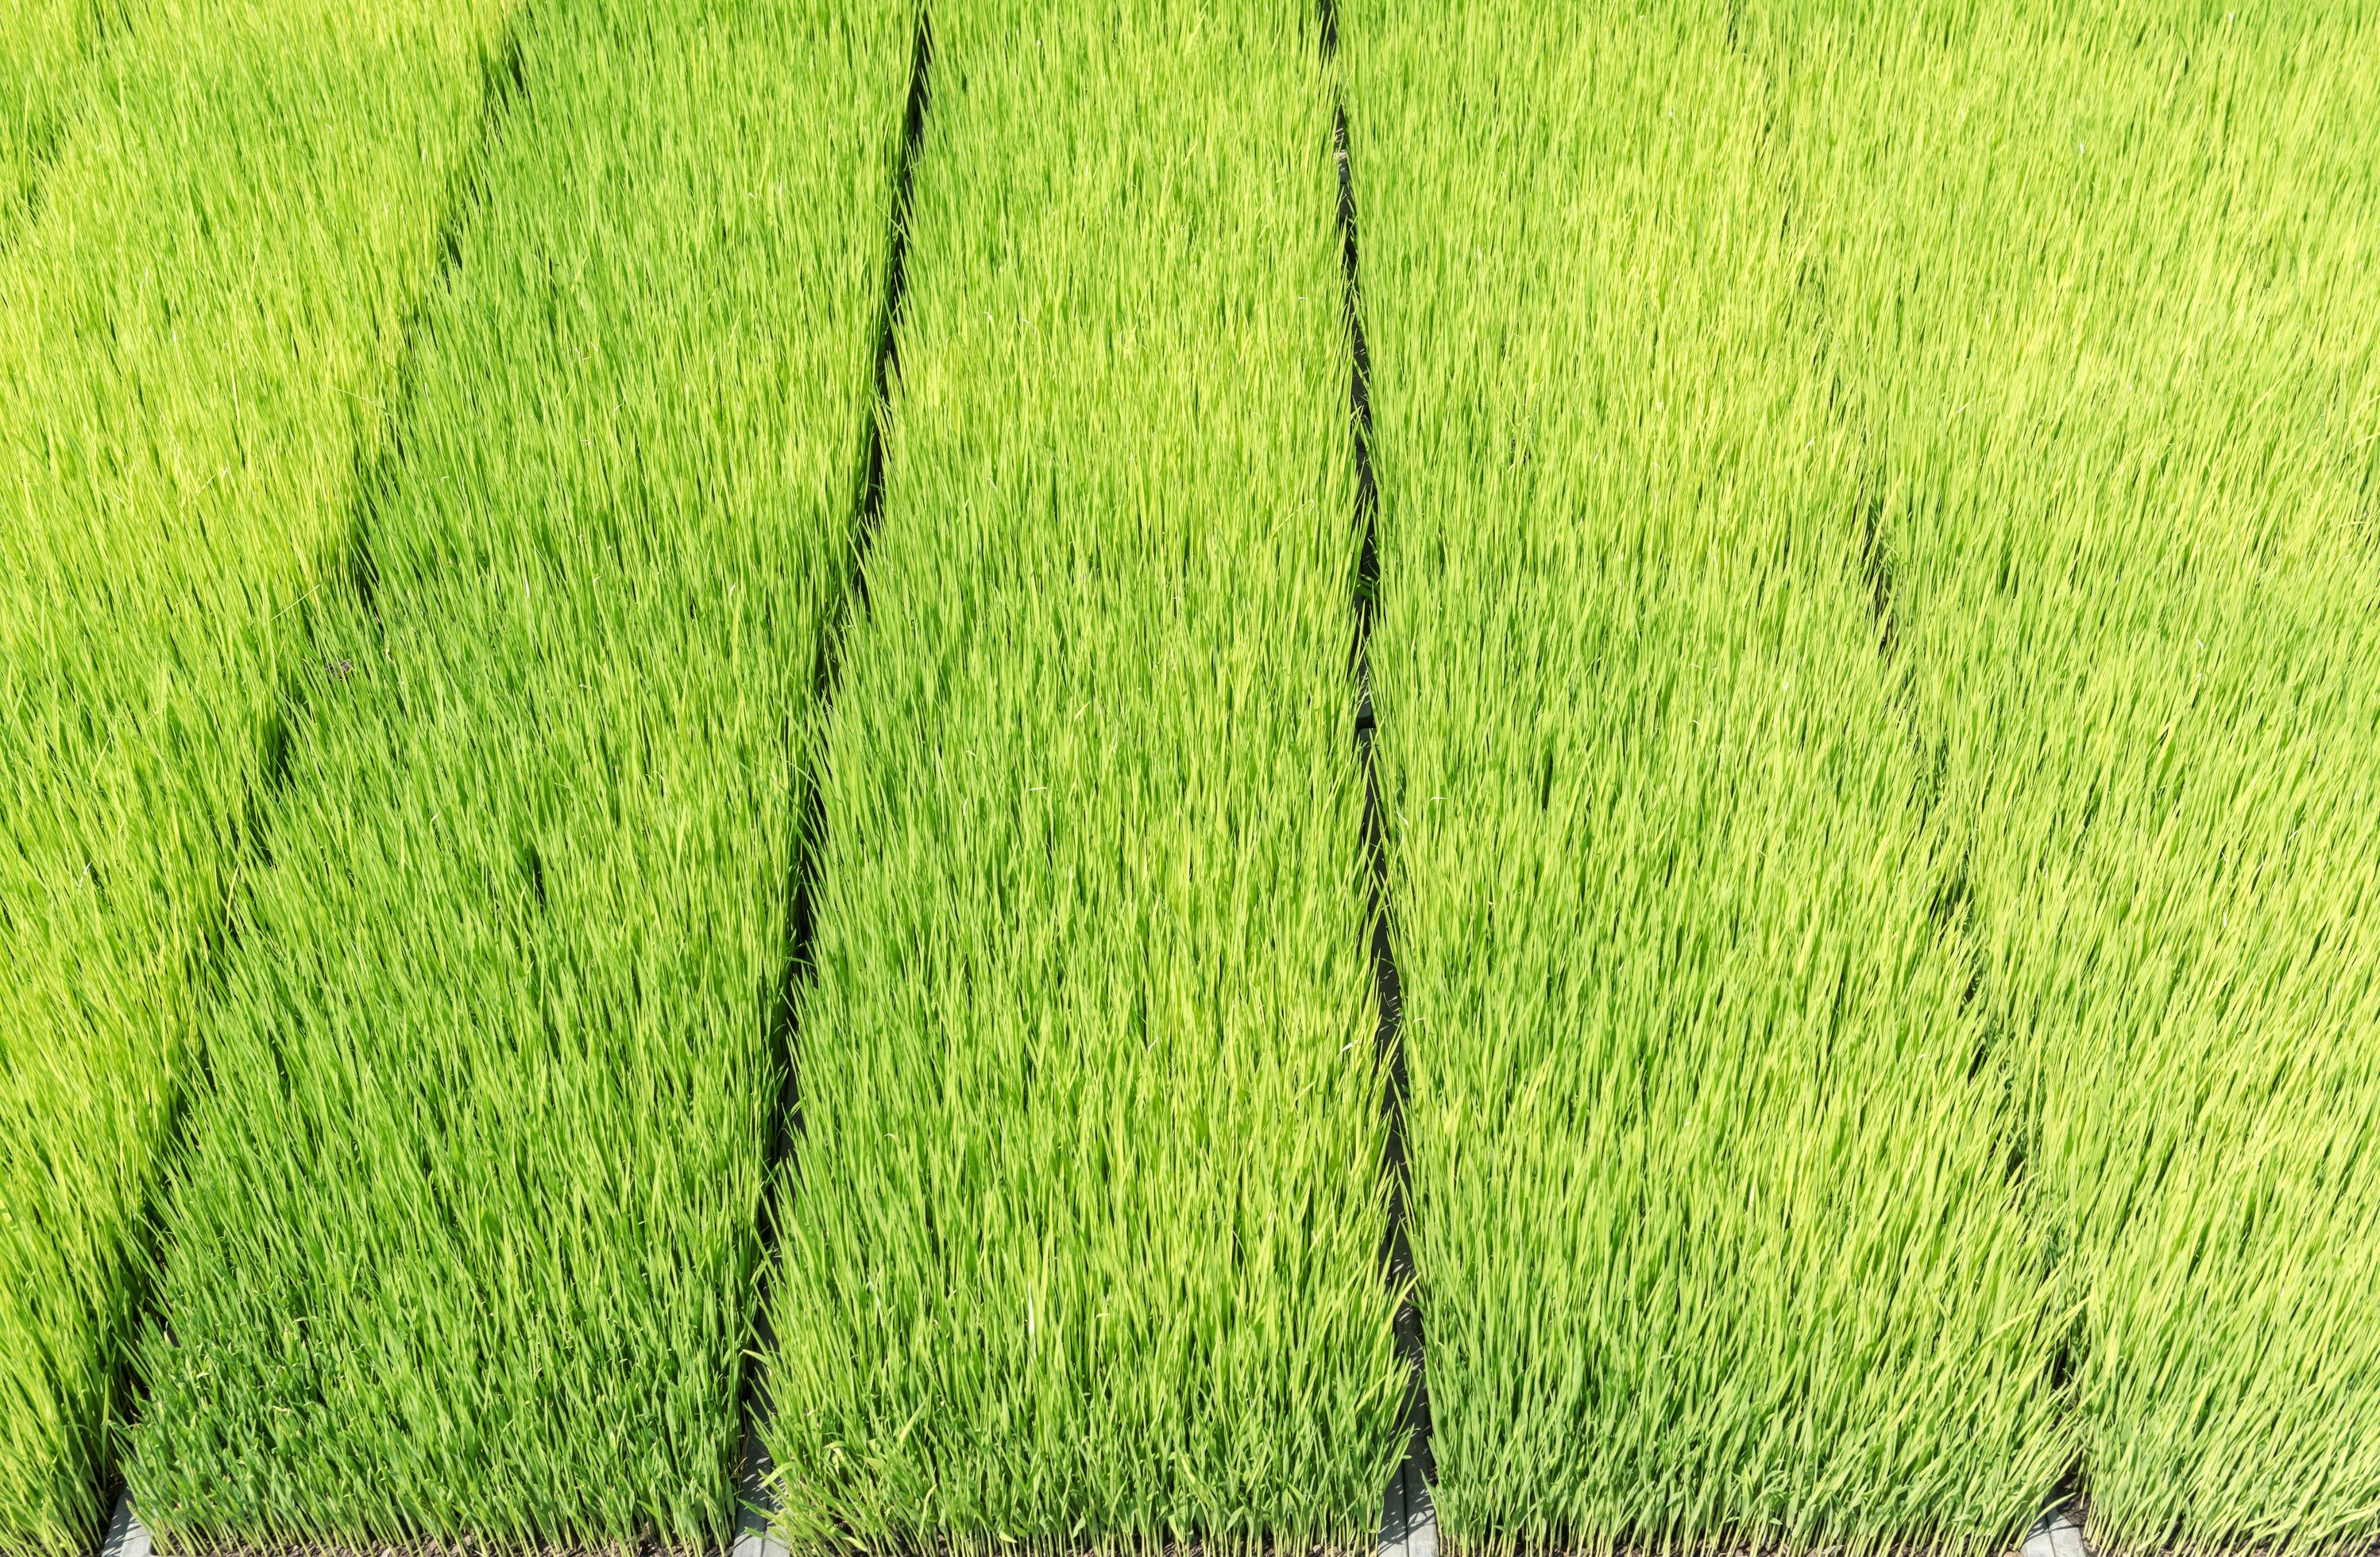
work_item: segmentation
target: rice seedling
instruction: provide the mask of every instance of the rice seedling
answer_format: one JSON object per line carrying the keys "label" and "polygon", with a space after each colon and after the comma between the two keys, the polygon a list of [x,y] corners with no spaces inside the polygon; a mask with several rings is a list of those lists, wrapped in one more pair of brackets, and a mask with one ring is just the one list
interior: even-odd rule
{"label": "rice seedling", "polygon": [[2010,2],[1945,6],[1921,22],[1793,6],[1767,37],[1801,200],[1821,254],[1849,401],[1883,474],[1879,518],[1915,725],[1938,752],[1945,809],[1963,833],[1986,1022],[2022,1082],[2032,1202],[2082,1308],[2069,1346],[2092,1533],[2115,1550],[2363,1551],[2380,1532],[2380,821],[2370,759],[2380,725],[2380,625],[2374,618],[2374,416],[2380,409],[2379,14],[2367,6],[2066,8]]}
{"label": "rice seedling", "polygon": [[800,1126],[785,1180],[766,1429],[787,1538],[800,1550],[920,1544],[957,1550],[1368,1545],[1396,1453],[1402,1378],[1381,1268],[1383,1148],[1349,651],[1357,539],[1328,84],[1313,11],[1296,0],[1134,0],[1091,13],[1025,0],[954,0],[933,6],[932,91],[915,182],[880,520],[827,728],[813,962],[795,1006]]}
{"label": "rice seedling", "polygon": [[243,880],[188,1159],[171,1182],[159,1323],[145,1334],[129,1482],[146,1517],[182,1541],[468,1539],[499,1545],[716,1542],[730,1526],[740,1372],[751,1328],[793,816],[820,627],[843,584],[911,36],[906,2],[589,3],[532,8],[517,30],[523,100],[491,155],[451,272],[420,324],[390,457],[368,496],[357,590],[326,591],[312,634],[267,862]]}
{"label": "rice seedling", "polygon": [[91,0],[0,0],[0,37],[7,41],[0,54],[0,245],[5,245],[24,215],[57,141],[79,85],[85,81],[90,54],[98,35],[98,12]]}
{"label": "rice seedling", "polygon": [[1457,1550],[1998,1551],[2033,1515],[2068,1454],[2048,1370],[2060,1314],[2012,1174],[2007,1075],[1968,996],[1977,955],[1958,913],[1958,863],[1890,675],[1891,643],[1864,544],[1868,475],[1816,350],[1825,307],[1769,145],[1767,89],[1715,4],[1645,17],[1498,2],[1443,11],[1348,0],[1341,18],[1379,489],[1379,614],[1370,651],[1411,1091],[1412,1234],[1424,1316],[1440,1527]]}
{"label": "rice seedling", "polygon": [[[42,154],[40,215],[15,213],[0,257],[0,1550],[47,1552],[79,1548],[93,1535],[109,1458],[103,1435],[141,1282],[140,1228],[188,1053],[195,992],[223,921],[226,876],[264,785],[271,705],[303,602],[340,562],[359,446],[371,443],[405,310],[433,272],[436,227],[451,175],[473,140],[498,8],[483,0],[407,0],[365,8],[305,0],[156,0],[115,19],[144,42],[88,55],[75,132]],[[7,157],[21,173],[25,125],[55,124],[85,8],[12,5],[6,14]]]}

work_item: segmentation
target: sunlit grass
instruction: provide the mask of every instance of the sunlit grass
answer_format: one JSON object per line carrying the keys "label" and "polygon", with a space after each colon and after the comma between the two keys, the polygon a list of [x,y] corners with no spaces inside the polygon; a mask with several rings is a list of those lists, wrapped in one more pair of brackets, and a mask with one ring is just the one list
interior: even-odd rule
{"label": "sunlit grass", "polygon": [[1312,10],[1291,0],[1209,6],[1148,0],[1089,16],[1018,0],[959,0],[933,6],[932,97],[916,176],[882,522],[829,726],[814,973],[796,1007],[800,1106],[768,1381],[785,1529],[797,1546],[1151,1549],[1176,1538],[1223,1545],[1367,1547],[1394,1454],[1401,1381],[1382,1273],[1381,1082],[1375,1063],[1351,649],[1356,534],[1328,91]]}
{"label": "sunlit grass", "polygon": [[418,327],[391,449],[364,505],[362,590],[340,577],[316,600],[266,863],[243,880],[188,1160],[172,1185],[159,1312],[140,1354],[146,1397],[128,1473],[143,1517],[178,1541],[713,1545],[726,1535],[759,1253],[758,1219],[780,1071],[773,1041],[785,954],[786,887],[820,633],[844,588],[913,27],[905,3],[586,4],[533,5],[519,21],[519,89],[469,195],[453,267]]}
{"label": "sunlit grass", "polygon": [[[103,1436],[140,1286],[139,1232],[189,1046],[196,988],[224,924],[227,876],[261,794],[270,716],[302,604],[342,563],[355,475],[394,367],[401,316],[429,280],[447,185],[477,127],[482,55],[493,45],[497,8],[480,0],[413,0],[365,8],[300,0],[158,0],[106,8],[129,46],[90,52],[95,8],[7,2],[0,95],[0,1550],[65,1551],[94,1539],[108,1455]],[[42,180],[38,217],[15,204],[19,173]],[[65,121],[74,133],[33,149]]]}
{"label": "sunlit grass", "polygon": [[2072,1395],[2095,1536],[2119,1549],[2364,1550],[2380,1527],[2380,814],[2371,760],[2380,730],[2380,626],[2374,624],[2375,427],[2380,425],[2380,22],[2369,6],[2121,6],[2090,13],[2014,3],[1946,6],[1918,28],[1795,6],[1760,47],[1785,83],[1786,142],[1825,275],[1852,412],[1885,479],[1884,527],[1916,724],[1939,753],[1948,815],[1966,840],[1986,1021],[2023,1079],[2032,1206],[2078,1295]]}
{"label": "sunlit grass", "polygon": [[[1364,1547],[1402,1439],[1355,698],[1356,497],[1330,115],[1349,105],[1380,488],[1376,697],[1440,1519],[1456,1549],[1989,1555],[2072,1467],[2114,1551],[2351,1557],[2380,1529],[2380,69],[2371,5],[1744,0],[1629,8],[1343,0],[1333,56],[1310,0],[940,0],[889,404],[873,378],[918,0],[0,0],[0,1553],[65,1554],[95,1537],[129,1372],[143,1384],[128,1475],[149,1523],[191,1545],[715,1546],[728,1536],[746,1368],[761,1364],[782,1530],[800,1551]],[[861,610],[847,601],[873,416],[886,458]],[[765,1359],[753,1348],[764,1194],[783,1234]],[[784,1010],[796,860],[812,867],[816,937]],[[799,1104],[786,1172],[767,1182],[791,1016]]]}
{"label": "sunlit grass", "polygon": [[112,0],[0,0],[0,253],[4,253],[34,203],[43,176],[94,75],[93,55],[102,36],[102,14],[118,9]]}
{"label": "sunlit grass", "polygon": [[1733,46],[1718,7],[1645,18],[1500,4],[1445,16],[1355,0],[1342,18],[1380,477],[1381,614],[1372,652],[1412,1091],[1407,1115],[1441,1525],[1460,1550],[1999,1550],[2022,1532],[2066,1455],[2048,1369],[2060,1316],[2043,1241],[2024,1219],[2002,1062],[1967,993],[1977,962],[1958,909],[1956,837],[1936,817],[1862,546],[1871,478],[1829,392],[1820,294],[1766,132],[1767,82]]}

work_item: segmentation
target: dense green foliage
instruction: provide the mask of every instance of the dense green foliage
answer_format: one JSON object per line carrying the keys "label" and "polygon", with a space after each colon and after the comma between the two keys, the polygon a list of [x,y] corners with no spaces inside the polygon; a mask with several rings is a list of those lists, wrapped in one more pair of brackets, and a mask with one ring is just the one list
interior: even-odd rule
{"label": "dense green foliage", "polygon": [[1890,682],[1863,556],[1863,469],[1812,358],[1817,299],[1764,140],[1763,87],[1717,15],[1578,18],[1520,3],[1470,8],[1461,22],[1358,0],[1342,18],[1380,478],[1380,619],[1372,651],[1411,1087],[1415,1246],[1426,1319],[1441,1522],[1456,1545],[1992,1549],[2014,1537],[2058,1474],[2062,1451],[2046,1369],[2055,1329],[2041,1249],[2010,1178],[2004,1083],[1966,997],[1974,952],[1951,915],[1955,865]]}
{"label": "dense green foliage", "polygon": [[785,887],[819,637],[844,587],[912,28],[905,0],[583,3],[535,6],[517,26],[520,87],[471,192],[453,265],[419,323],[389,457],[367,493],[358,590],[337,579],[306,613],[311,634],[266,862],[241,882],[225,986],[208,1026],[211,1084],[192,1100],[191,1153],[172,1182],[161,1312],[140,1357],[147,1395],[128,1476],[145,1517],[180,1539],[714,1543],[730,1526],[739,1382],[752,1320],[787,911]]}
{"label": "dense green foliage", "polygon": [[785,1525],[796,1544],[1152,1548],[1179,1536],[1229,1545],[1367,1544],[1395,1449],[1400,1378],[1378,1252],[1385,1222],[1350,646],[1354,489],[1327,83],[1314,14],[1296,0],[1132,0],[1089,18],[1027,0],[937,4],[930,104],[917,168],[882,520],[829,724],[814,975],[796,1004],[800,1103],[769,1374]]}
{"label": "dense green foliage", "polygon": [[[0,1555],[87,1549],[118,1467],[164,1537],[200,1547],[715,1548],[753,1398],[795,1550],[1346,1550],[1367,1544],[1403,1428],[1384,1240],[1390,1210],[1359,694],[1375,699],[1440,1518],[1456,1549],[1988,1555],[2073,1471],[2112,1552],[2354,1557],[2380,1532],[2380,4],[2373,0],[1705,0],[1619,9],[1500,0],[0,0]],[[1346,105],[1378,509],[1361,512],[1332,114]]]}
{"label": "dense green foliage", "polygon": [[[47,157],[38,218],[16,216],[0,252],[0,1549],[62,1551],[93,1535],[104,1463],[102,1434],[140,1284],[138,1237],[190,1039],[195,988],[224,920],[227,876],[261,794],[271,712],[302,602],[342,561],[358,465],[393,370],[403,315],[432,274],[436,225],[453,173],[478,125],[481,56],[495,43],[495,8],[484,0],[406,0],[365,8],[308,0],[154,0],[116,19],[153,44],[95,54],[76,130]],[[8,93],[74,55],[71,10],[8,5]]]}
{"label": "dense green foliage", "polygon": [[2380,11],[2368,6],[2120,6],[2096,10],[1998,0],[1945,6],[1917,26],[1801,7],[1764,35],[1796,192],[1828,294],[1829,347],[1874,469],[1905,687],[1964,847],[1988,1028],[2022,1075],[2030,1199],[2077,1298],[2072,1397],[2095,1536],[2121,1549],[2368,1549],[2380,1524],[2380,621],[2374,616],[2380,371]]}
{"label": "dense green foliage", "polygon": [[89,84],[101,33],[101,6],[92,0],[0,0],[0,248],[4,248],[25,217],[83,89]]}

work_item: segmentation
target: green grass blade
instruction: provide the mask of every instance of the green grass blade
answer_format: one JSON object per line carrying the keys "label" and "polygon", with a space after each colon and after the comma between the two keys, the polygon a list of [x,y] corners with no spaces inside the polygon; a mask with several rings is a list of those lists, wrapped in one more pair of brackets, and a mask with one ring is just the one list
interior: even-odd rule
{"label": "green grass blade", "polygon": [[2010,1170],[2011,1111],[1992,1037],[1966,1000],[1975,959],[1959,914],[1956,839],[1937,823],[1862,543],[1871,475],[1830,395],[1807,247],[1767,134],[1768,91],[1715,6],[1647,17],[1500,4],[1446,12],[1353,0],[1342,17],[1380,484],[1381,612],[1372,651],[1411,1090],[1407,1113],[1440,1523],[1456,1549],[1994,1551],[2019,1533],[2068,1452],[2047,1380],[2058,1308]]}
{"label": "green grass blade", "polygon": [[2369,6],[2065,7],[2017,3],[1949,6],[1922,29],[1794,6],[1762,46],[1787,87],[1787,138],[1827,274],[1851,401],[1889,479],[1881,525],[1895,573],[1919,725],[1941,745],[1946,810],[1967,834],[1985,1009],[2023,1084],[2034,1208],[2079,1296],[2072,1385],[2095,1536],[2118,1550],[2362,1551],[2380,1531],[2380,941],[2369,908],[2380,885],[2380,823],[2367,760],[2380,725],[2373,428],[2380,402],[2380,89],[2371,70],[2380,18]]}
{"label": "green grass blade", "polygon": [[814,977],[799,1000],[795,1057],[801,1095],[768,1377],[784,1527],[796,1546],[1150,1549],[1177,1538],[1220,1545],[1368,1545],[1398,1442],[1399,1367],[1380,1267],[1384,1185],[1349,652],[1356,537],[1329,96],[1312,10],[1290,0],[1207,6],[1136,0],[1096,18],[1019,0],[936,5],[931,99],[917,173],[881,527],[830,722]]}
{"label": "green grass blade", "polygon": [[500,10],[483,0],[412,0],[364,8],[297,0],[146,0],[108,10],[140,43],[82,58],[83,87],[65,81],[91,9],[10,4],[1,7],[0,160],[27,149],[17,129],[50,125],[79,91],[78,131],[43,154],[42,213],[0,241],[0,1550],[55,1552],[94,1539],[109,1455],[103,1436],[140,1290],[140,1230],[189,1047],[196,989],[223,929],[226,881],[263,783],[272,710],[304,602],[343,559],[359,449],[373,446],[404,313],[430,278],[446,188],[479,124],[481,55],[492,45]]}
{"label": "green grass blade", "polygon": [[519,27],[521,96],[491,152],[450,274],[420,323],[395,442],[364,519],[370,601],[334,588],[317,609],[268,863],[245,880],[188,1160],[173,1185],[160,1310],[140,1355],[148,1396],[128,1473],[142,1514],[172,1539],[203,1542],[717,1543],[729,1528],[739,1381],[754,1313],[758,1215],[779,1067],[771,1039],[783,974],[787,867],[820,631],[843,587],[912,29],[908,5],[780,0],[728,7],[686,3],[534,6]]}

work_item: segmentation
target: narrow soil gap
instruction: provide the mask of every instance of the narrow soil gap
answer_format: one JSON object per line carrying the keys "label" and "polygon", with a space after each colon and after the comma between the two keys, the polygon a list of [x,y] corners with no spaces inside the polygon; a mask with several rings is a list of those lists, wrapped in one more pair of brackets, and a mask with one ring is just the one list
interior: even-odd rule
{"label": "narrow soil gap", "polygon": [[[403,423],[418,395],[418,358],[432,299],[450,286],[462,262],[462,237],[484,205],[486,172],[509,122],[528,98],[521,35],[527,6],[509,13],[496,45],[480,62],[481,112],[474,139],[451,175],[436,237],[434,272],[408,306],[400,327],[394,378],[375,438],[360,425],[353,448],[346,529],[316,590],[284,610],[298,614],[295,648],[279,673],[277,693],[260,734],[258,778],[236,816],[219,918],[201,931],[192,984],[195,1008],[205,1012],[224,982],[237,944],[234,894],[242,867],[272,865],[270,821],[288,781],[290,760],[310,699],[307,688],[317,671],[340,681],[358,672],[351,659],[323,657],[311,601],[323,586],[346,585],[378,632],[369,533],[370,517],[394,476]],[[152,1287],[164,1253],[164,1200],[171,1165],[188,1158],[188,1101],[212,1085],[205,1031],[195,1034],[181,1083],[168,1097],[159,1168],[146,1188],[137,1221],[129,1314],[158,1321]],[[107,1478],[100,1506],[114,1509],[100,1542],[103,1557],[147,1557],[151,1538],[131,1505],[119,1466],[147,1393],[128,1356],[118,1363],[117,1399],[108,1428]],[[103,5],[95,12],[104,22],[115,10]]]}
{"label": "narrow soil gap", "polygon": [[[1350,666],[1356,701],[1354,739],[1364,775],[1363,839],[1370,871],[1367,908],[1369,952],[1377,995],[1376,1052],[1385,1078],[1381,1107],[1386,1128],[1383,1165],[1389,1194],[1380,1259],[1386,1281],[1402,1295],[1394,1320],[1396,1345],[1409,1370],[1402,1414],[1407,1436],[1404,1457],[1384,1496],[1380,1544],[1401,1547],[1430,1525],[1428,1484],[1436,1473],[1431,1456],[1423,1326],[1407,1223],[1410,1175],[1405,1125],[1409,1071],[1402,1040],[1401,983],[1391,933],[1389,833],[1376,761],[1377,716],[1371,690],[1369,648],[1379,607],[1378,491],[1372,458],[1371,359],[1361,310],[1359,225],[1353,179],[1344,88],[1337,88],[1331,125],[1346,320],[1351,347],[1350,407],[1356,482],[1354,518],[1358,552],[1351,590],[1354,623]],[[1325,70],[1333,65],[1339,45],[1337,0],[1319,0],[1319,35]]]}
{"label": "narrow soil gap", "polygon": [[[761,1359],[771,1348],[773,1334],[769,1309],[771,1279],[779,1242],[777,1194],[803,1130],[795,1046],[797,992],[809,969],[815,930],[816,871],[828,833],[820,771],[823,748],[805,753],[797,791],[798,812],[784,886],[785,917],[780,976],[766,1000],[766,1016],[782,1077],[759,1215],[761,1253],[751,1346],[742,1371],[738,1405],[746,1428],[736,1475],[737,1509],[732,1551],[744,1555],[780,1550],[767,1531],[775,1505],[767,1452],[761,1439]],[[930,100],[932,42],[929,12],[919,9],[904,116],[891,175],[891,201],[882,283],[875,322],[873,390],[865,408],[852,508],[846,575],[835,618],[820,636],[811,682],[820,746],[840,680],[844,642],[868,612],[867,560],[882,518],[884,497],[884,432],[897,363],[897,327],[903,308],[914,173]]]}

